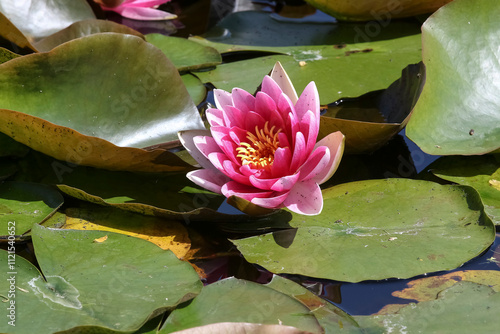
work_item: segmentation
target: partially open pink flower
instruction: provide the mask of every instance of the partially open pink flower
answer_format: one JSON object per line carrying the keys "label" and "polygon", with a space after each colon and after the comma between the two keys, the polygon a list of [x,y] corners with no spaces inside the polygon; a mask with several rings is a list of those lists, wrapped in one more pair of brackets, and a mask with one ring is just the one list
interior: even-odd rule
{"label": "partially open pink flower", "polygon": [[180,132],[179,136],[184,146],[203,168],[188,173],[187,177],[195,183],[207,189],[229,197],[235,195],[265,208],[279,208],[286,207],[295,212],[308,215],[318,214],[322,211],[323,199],[319,185],[329,179],[337,169],[344,149],[344,136],[339,132],[332,133],[316,143],[320,121],[320,109],[318,93],[314,82],[309,83],[299,99],[282,65],[278,62],[273,69],[271,76],[267,76],[263,79],[262,88],[255,97],[242,89],[236,88],[230,93],[215,89],[214,94],[217,109],[208,109],[207,118],[211,126],[210,131],[196,130]]}
{"label": "partially open pink flower", "polygon": [[[124,17],[137,20],[165,20],[174,19],[178,16],[155,8],[162,4],[163,4],[171,0],[126,0],[122,1],[118,0],[96,0],[96,2],[100,3],[103,10],[109,11],[113,11]],[[119,3],[115,7],[115,3]],[[110,5],[107,6],[108,2]]]}

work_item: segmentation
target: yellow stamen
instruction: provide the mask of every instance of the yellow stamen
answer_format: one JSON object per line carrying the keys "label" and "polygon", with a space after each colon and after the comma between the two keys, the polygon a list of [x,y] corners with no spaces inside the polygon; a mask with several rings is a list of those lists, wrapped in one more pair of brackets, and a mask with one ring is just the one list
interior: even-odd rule
{"label": "yellow stamen", "polygon": [[279,129],[275,132],[275,126],[268,128],[269,122],[265,122],[264,129],[259,129],[256,125],[255,129],[255,133],[247,132],[247,138],[250,142],[241,142],[239,147],[236,148],[238,158],[240,158],[243,165],[251,165],[252,168],[266,168],[272,166],[274,159],[274,154],[279,145],[278,134],[283,130]]}

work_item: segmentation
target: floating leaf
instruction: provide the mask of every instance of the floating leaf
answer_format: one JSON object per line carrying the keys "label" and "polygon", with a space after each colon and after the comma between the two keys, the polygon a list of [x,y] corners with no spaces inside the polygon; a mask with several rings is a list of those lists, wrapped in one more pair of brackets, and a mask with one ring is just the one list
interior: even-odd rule
{"label": "floating leaf", "polygon": [[169,58],[179,71],[185,71],[201,69],[209,67],[212,67],[221,63],[222,59],[218,51],[211,47],[201,45],[193,41],[178,37],[172,37],[159,34],[146,34],[146,40],[160,49]]}
{"label": "floating leaf", "polygon": [[393,277],[406,278],[430,272],[453,269],[484,251],[495,239],[494,226],[484,213],[479,195],[471,187],[455,186],[444,186],[431,182],[406,179],[387,179],[362,181],[338,185],[323,191],[324,205],[323,212],[317,216],[304,216],[292,214],[293,218],[289,223],[293,229],[232,241],[249,262],[256,263],[274,273],[290,273],[342,281],[356,282],[364,280],[377,280]]}
{"label": "floating leaf", "polygon": [[[217,43],[197,38],[193,40],[216,49],[220,52],[241,53],[258,50],[280,55],[275,55],[236,61],[219,65],[215,70],[195,73],[204,83],[209,82],[219,89],[230,91],[235,86],[253,93],[262,81],[262,77],[269,73],[275,63],[279,60],[287,72],[297,91],[301,93],[310,81],[315,81],[322,104],[331,103],[343,97],[356,97],[371,91],[387,88],[391,83],[400,77],[401,70],[411,63],[418,63],[421,59],[421,39],[418,29],[402,28],[408,35],[395,35],[398,37],[375,39],[362,36],[358,26],[341,26],[337,35],[337,26],[332,24],[326,26],[332,39],[320,45],[309,45],[315,43],[294,43],[282,38],[282,31],[292,25],[295,29],[307,31],[310,39],[319,39],[317,31],[321,25],[313,24],[284,24],[278,23],[265,13],[244,12],[245,16],[237,13],[231,23],[226,25],[222,21],[220,27],[229,30],[231,37],[227,39],[214,39]],[[272,35],[269,31],[269,21],[274,21],[278,26],[279,33]],[[242,35],[239,39],[232,38],[233,33]],[[256,36],[250,42],[248,37],[250,33]],[[396,24],[392,30],[396,31],[402,27]],[[248,45],[234,45],[237,41]],[[291,43],[285,46],[284,42]]]}
{"label": "floating leaf", "polygon": [[110,21],[89,19],[87,20],[79,21],[72,24],[68,27],[42,39],[32,44],[39,52],[46,52],[51,50],[61,44],[77,38],[84,37],[92,34],[101,33],[118,33],[134,35],[143,39],[144,39],[144,36],[138,32],[126,26]]}
{"label": "floating leaf", "polygon": [[308,308],[298,301],[280,292],[257,283],[233,278],[228,278],[204,287],[201,293],[187,306],[174,310],[167,319],[159,333],[168,333],[199,326],[223,322],[238,322],[290,326],[316,333],[321,333],[319,324]]}
{"label": "floating leaf", "polygon": [[[169,251],[165,251],[150,243],[139,239],[110,232],[90,231],[75,231],[44,228],[35,224],[32,236],[34,247],[42,273],[21,257],[16,257],[15,266],[15,286],[16,318],[15,327],[9,326],[5,320],[0,325],[0,332],[19,333],[51,333],[68,329],[78,326],[99,326],[113,330],[130,331],[137,330],[150,316],[161,313],[166,308],[171,308],[191,298],[201,290],[202,284],[193,268],[187,263],[179,260]],[[7,252],[1,251],[0,264],[7,269]],[[4,279],[0,282],[1,291],[9,291],[9,282]],[[3,307],[0,313],[3,318],[7,319],[8,308]],[[100,244],[93,241],[106,235],[108,239]]]}
{"label": "floating leaf", "polygon": [[322,299],[307,289],[292,281],[279,276],[275,275],[270,282],[266,286],[292,297],[307,306],[323,328],[324,328],[326,333],[340,331],[349,331],[349,333],[362,333],[362,330],[353,318],[333,304]]}
{"label": "floating leaf", "polygon": [[[190,248],[190,240],[186,228],[181,224],[177,222],[170,222],[160,218],[144,216],[116,209],[100,207],[102,208],[70,209],[66,209],[66,222],[62,229],[108,231],[128,235],[134,237],[143,239],[155,244],[162,249],[166,250],[170,250],[180,259],[186,255]],[[102,240],[93,242],[105,242],[107,237]]]}
{"label": "floating leaf", "polygon": [[490,156],[464,157],[442,157],[429,166],[433,174],[443,179],[464,185],[470,186],[476,189],[480,195],[485,207],[485,211],[496,225],[500,225],[500,188],[496,186],[500,181],[500,156]]}
{"label": "floating leaf", "polygon": [[358,0],[354,2],[347,0],[338,0],[334,1],[326,0],[306,0],[308,3],[340,20],[353,21],[373,21],[367,24],[377,24],[386,25],[392,20],[396,18],[410,17],[433,12],[439,8],[453,0],[398,0],[394,1],[380,0]]}
{"label": "floating leaf", "polygon": [[[496,0],[483,0],[480,7],[472,1],[456,0],[441,8],[424,23],[422,30],[423,61],[426,66],[426,82],[420,98],[415,107],[408,125],[406,134],[412,140],[426,153],[438,155],[471,155],[488,153],[500,149],[500,112],[500,87],[491,79],[500,76],[500,64],[497,50],[500,40],[496,19],[500,14],[500,8]],[[468,14],[474,12],[473,18]]]}
{"label": "floating leaf", "polygon": [[443,275],[422,278],[408,282],[408,287],[401,291],[396,291],[392,293],[393,296],[405,299],[411,299],[420,302],[434,300],[437,298],[439,292],[454,285],[458,282],[463,281],[467,281],[490,286],[495,292],[500,292],[500,271],[490,270],[468,270],[453,272]]}
{"label": "floating leaf", "polygon": [[335,131],[340,131],[346,136],[346,153],[356,154],[372,152],[384,145],[406,125],[411,111],[420,93],[423,83],[422,79],[424,70],[422,64],[410,65],[403,70],[401,78],[397,80],[385,90],[367,93],[357,98],[349,99],[342,99],[340,103],[328,107],[328,110],[321,118],[318,140]]}
{"label": "floating leaf", "polygon": [[[184,170],[189,166],[173,154],[164,150],[143,151],[135,148],[148,146],[177,139],[177,131],[192,128],[202,128],[203,124],[196,108],[188,94],[177,71],[159,50],[135,36],[109,33],[92,35],[67,42],[47,53],[34,54],[14,59],[0,65],[0,109],[0,131],[33,148],[59,159],[73,163],[117,170],[154,171]],[[99,83],[98,90],[87,82]],[[116,146],[131,146],[124,149]]]}
{"label": "floating leaf", "polygon": [[55,1],[51,0],[23,1],[0,0],[0,12],[4,14],[31,42],[35,39],[47,36],[65,28],[75,22],[88,19],[95,19],[95,16],[91,8],[85,0],[65,0]]}
{"label": "floating leaf", "polygon": [[42,222],[54,213],[64,202],[63,198],[59,192],[48,186],[39,184],[18,182],[2,182],[0,185],[0,215],[2,218],[0,225],[0,238],[5,240],[9,236],[19,236],[30,230],[34,224]]}
{"label": "floating leaf", "polygon": [[31,44],[27,37],[3,14],[0,9],[0,36],[6,40],[18,46],[18,47],[27,49],[32,51],[36,51],[35,47]]}
{"label": "floating leaf", "polygon": [[196,327],[174,332],[171,334],[198,334],[202,333],[207,334],[231,333],[244,334],[306,334],[310,333],[290,326],[276,325],[266,325],[251,323],[222,322],[213,324]]}
{"label": "floating leaf", "polygon": [[19,57],[20,56],[6,49],[2,48],[0,48],[0,64],[1,64],[9,60]]}
{"label": "floating leaf", "polygon": [[470,282],[459,282],[453,286],[439,293],[438,299],[409,305],[399,309],[397,313],[371,316],[356,316],[355,318],[366,331],[377,333],[385,333],[390,332],[399,333],[493,333],[497,331],[497,324],[490,319],[495,318],[500,311],[500,293],[493,291],[490,287]]}

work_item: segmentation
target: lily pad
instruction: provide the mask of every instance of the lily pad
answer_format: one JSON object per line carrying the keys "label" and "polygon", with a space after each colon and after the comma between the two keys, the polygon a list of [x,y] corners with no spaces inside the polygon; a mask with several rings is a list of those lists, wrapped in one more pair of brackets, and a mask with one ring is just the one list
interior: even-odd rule
{"label": "lily pad", "polygon": [[50,35],[65,28],[75,22],[88,19],[95,19],[95,16],[89,4],[84,0],[62,0],[56,1],[50,0],[20,1],[0,0],[0,12],[4,14],[30,41]]}
{"label": "lily pad", "polygon": [[165,54],[176,67],[180,71],[185,71],[201,69],[218,65],[222,62],[221,56],[217,50],[211,47],[201,45],[193,41],[184,38],[167,36],[160,34],[147,34],[145,40],[154,45],[164,52]]}
{"label": "lily pad", "polygon": [[385,90],[367,93],[357,98],[343,99],[331,105],[321,118],[318,140],[335,131],[340,131],[346,136],[346,145],[345,152],[353,154],[370,153],[381,147],[385,144],[405,126],[408,121],[412,109],[419,96],[423,85],[424,69],[421,64],[410,65],[403,70],[401,78],[397,80]]}
{"label": "lily pad", "polygon": [[[309,82],[315,81],[318,89],[321,103],[326,104],[331,103],[343,97],[356,97],[371,91],[384,89],[400,77],[402,70],[410,63],[418,63],[421,59],[421,43],[419,34],[389,40],[375,41],[364,43],[337,45],[322,45],[271,47],[264,48],[266,51],[280,54],[237,61],[220,65],[214,70],[194,73],[205,83],[210,82],[217,88],[230,91],[235,87],[241,88],[254,93],[265,75],[269,73],[274,64],[278,61],[282,64],[298,92],[302,92]],[[203,42],[203,45],[216,47],[216,43]],[[235,45],[225,45],[229,49],[234,49]],[[240,50],[251,49],[244,46],[239,46]]]}
{"label": "lily pad", "polygon": [[[0,65],[0,109],[0,131],[33,148],[59,159],[73,163],[118,170],[155,171],[182,170],[189,166],[173,154],[164,150],[145,151],[136,148],[177,140],[177,130],[204,128],[200,116],[177,71],[160,50],[139,38],[131,35],[109,33],[92,35],[67,42],[49,52],[29,55],[17,58]],[[99,84],[99,90],[92,86],[89,82]]]}
{"label": "lily pad", "polygon": [[[496,19],[500,14],[500,8],[495,0],[483,0],[480,7],[472,1],[456,0],[443,7],[431,16],[422,27],[423,62],[426,66],[426,82],[420,98],[415,107],[407,127],[406,135],[426,153],[438,155],[471,155],[488,153],[500,149],[500,112],[500,87],[491,79],[500,76],[500,64],[497,50],[500,40]],[[474,12],[473,18],[469,13]]]}
{"label": "lily pad", "polygon": [[112,208],[98,207],[90,207],[86,208],[69,208],[65,210],[66,218],[65,224],[61,228],[65,229],[82,230],[89,230],[108,231],[127,235],[146,240],[156,245],[162,249],[172,251],[177,257],[181,259],[186,255],[190,248],[190,240],[185,226],[178,222],[171,222],[160,218],[140,215],[125,211]]}
{"label": "lily pad", "polygon": [[6,49],[2,48],[0,48],[0,64],[1,64],[12,59],[19,57],[20,56]]}
{"label": "lily pad", "polygon": [[18,47],[26,49],[32,51],[36,51],[36,49],[31,43],[28,39],[9,19],[0,11],[0,37],[18,46]]}
{"label": "lily pad", "polygon": [[385,333],[389,332],[400,333],[483,333],[495,333],[498,328],[495,322],[490,320],[500,312],[500,293],[493,291],[489,286],[463,281],[439,293],[438,299],[405,306],[393,314],[354,317],[369,333]]}
{"label": "lily pad", "polygon": [[33,45],[39,52],[46,52],[61,44],[77,38],[84,37],[92,34],[101,33],[118,33],[134,35],[143,39],[145,38],[142,34],[126,26],[110,21],[90,19],[87,20],[79,21],[72,24],[66,28],[33,43]]}
{"label": "lily pad", "polygon": [[273,325],[282,325],[289,326],[315,333],[322,332],[319,324],[308,308],[298,301],[280,292],[260,284],[234,278],[228,278],[204,287],[201,293],[187,306],[174,310],[167,319],[159,333],[167,333],[204,325],[223,322],[240,322]]}
{"label": "lily pad", "polygon": [[442,6],[453,0],[395,0],[391,1],[383,0],[359,0],[355,2],[347,0],[338,0],[334,1],[326,0],[305,0],[315,7],[331,15],[340,20],[353,21],[369,21],[378,22],[381,24],[386,24],[396,18],[409,17],[433,12]]}
{"label": "lily pad", "polygon": [[476,189],[480,195],[484,205],[485,211],[496,225],[500,225],[500,156],[489,155],[487,156],[463,157],[443,157],[439,159],[431,165],[429,167],[432,173],[440,178],[460,184],[470,186]]}
{"label": "lily pad", "polygon": [[408,287],[401,291],[396,291],[392,293],[392,295],[399,298],[415,300],[419,302],[434,300],[438,297],[438,293],[447,288],[452,286],[458,282],[465,281],[472,282],[489,286],[496,292],[500,292],[500,271],[494,270],[467,270],[465,271],[457,271],[442,275],[429,277],[420,278],[407,283]]}
{"label": "lily pad", "polygon": [[290,273],[342,281],[357,282],[365,280],[378,280],[392,277],[406,278],[430,272],[454,269],[482,252],[491,245],[495,237],[494,225],[484,213],[480,198],[473,188],[461,186],[444,186],[431,182],[406,179],[388,179],[361,181],[338,185],[323,191],[324,205],[323,212],[317,216],[302,216],[294,214],[289,224],[296,229],[281,231],[234,241],[233,242],[248,261],[260,265],[274,273]]}
{"label": "lily pad", "polygon": [[[147,241],[110,232],[90,231],[76,231],[45,228],[35,224],[32,235],[36,256],[42,272],[21,257],[16,257],[15,264],[15,295],[16,315],[15,327],[9,326],[6,320],[0,324],[0,331],[12,333],[51,333],[68,329],[78,326],[99,326],[114,330],[129,331],[137,330],[149,317],[163,312],[167,308],[172,308],[200,292],[202,285],[196,273],[189,263],[178,260],[172,252],[163,250]],[[7,252],[2,250],[0,260],[3,267],[7,269]],[[9,282],[4,279],[0,284],[2,291],[9,292]],[[5,306],[1,312],[2,317],[7,319],[8,310]]]}
{"label": "lily pad", "polygon": [[5,240],[9,236],[19,236],[30,230],[34,224],[40,223],[49,217],[63,204],[64,200],[60,193],[56,190],[48,186],[39,184],[18,182],[4,182],[0,184],[0,216],[2,216],[2,221],[0,225],[0,238]]}

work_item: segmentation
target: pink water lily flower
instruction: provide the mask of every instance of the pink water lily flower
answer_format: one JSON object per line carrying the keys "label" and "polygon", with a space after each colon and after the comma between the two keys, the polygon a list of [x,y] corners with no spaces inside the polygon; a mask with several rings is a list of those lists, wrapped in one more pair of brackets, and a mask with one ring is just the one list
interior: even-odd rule
{"label": "pink water lily flower", "polygon": [[188,173],[186,177],[200,186],[228,197],[235,195],[265,208],[286,208],[297,213],[308,215],[320,214],[323,207],[322,193],[319,185],[329,179],[337,169],[344,149],[344,135],[337,131],[316,142],[320,123],[320,109],[318,92],[314,82],[308,84],[299,99],[290,80],[279,62],[274,66],[271,76],[265,76],[262,83],[262,89],[254,96],[240,88],[234,88],[231,93],[215,89],[214,95],[217,108],[207,110],[207,119],[211,126],[210,130],[189,130],[178,133],[182,144],[203,168]]}
{"label": "pink water lily flower", "polygon": [[161,10],[155,9],[160,5],[170,1],[171,0],[100,0],[96,0],[96,2],[100,3],[102,9],[108,11],[113,11],[124,17],[137,20],[168,20],[177,18],[176,15]]}

